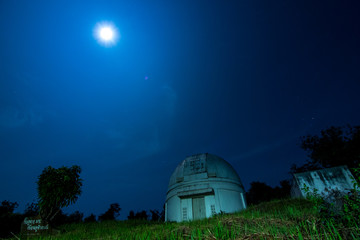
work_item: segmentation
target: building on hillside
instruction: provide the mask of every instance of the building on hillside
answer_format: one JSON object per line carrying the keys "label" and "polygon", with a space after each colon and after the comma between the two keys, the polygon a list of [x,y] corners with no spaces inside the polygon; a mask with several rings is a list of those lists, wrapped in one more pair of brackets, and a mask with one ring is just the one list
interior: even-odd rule
{"label": "building on hillside", "polygon": [[327,197],[332,191],[339,191],[345,194],[349,192],[353,187],[353,176],[347,167],[348,166],[338,166],[340,167],[327,168],[319,170],[297,173],[293,174],[293,180],[291,190],[291,197],[295,198],[302,197],[306,197],[306,191],[304,190],[304,186],[309,187],[309,191],[312,192],[317,188],[317,193],[323,196],[323,197]]}
{"label": "building on hillside", "polygon": [[177,167],[170,178],[165,205],[165,220],[179,222],[184,221],[201,219],[210,217],[215,214],[223,212],[230,213],[240,211],[246,208],[245,193],[244,188],[238,175],[232,166],[222,158],[212,154],[204,153],[206,154],[198,154],[187,157]]}

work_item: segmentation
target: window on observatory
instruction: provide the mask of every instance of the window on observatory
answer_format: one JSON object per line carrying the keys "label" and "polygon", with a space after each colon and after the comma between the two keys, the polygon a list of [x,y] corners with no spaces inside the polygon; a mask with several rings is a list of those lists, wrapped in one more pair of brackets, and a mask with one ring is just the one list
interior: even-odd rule
{"label": "window on observatory", "polygon": [[187,221],[187,208],[183,208],[182,211],[183,209],[183,221]]}
{"label": "window on observatory", "polygon": [[216,214],[215,207],[215,205],[211,205],[211,214],[214,215]]}

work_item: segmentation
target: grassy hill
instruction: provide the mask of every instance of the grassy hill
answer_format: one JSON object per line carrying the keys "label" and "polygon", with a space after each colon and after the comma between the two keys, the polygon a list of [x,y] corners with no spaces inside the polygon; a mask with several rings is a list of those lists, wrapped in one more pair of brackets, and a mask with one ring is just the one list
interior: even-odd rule
{"label": "grassy hill", "polygon": [[146,239],[360,239],[360,228],[355,224],[350,227],[339,224],[335,224],[331,221],[321,220],[317,214],[311,202],[303,199],[289,199],[273,201],[249,207],[247,210],[233,214],[220,214],[209,219],[204,220],[179,223],[162,223],[146,221],[113,221],[97,223],[87,223],[64,225],[60,227],[62,233],[52,236],[42,237],[39,239],[137,239],[141,240]]}

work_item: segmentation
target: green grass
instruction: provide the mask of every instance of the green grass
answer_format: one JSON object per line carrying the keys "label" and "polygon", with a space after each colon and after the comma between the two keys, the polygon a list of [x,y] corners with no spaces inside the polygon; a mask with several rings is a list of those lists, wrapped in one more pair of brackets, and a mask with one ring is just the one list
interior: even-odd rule
{"label": "green grass", "polygon": [[137,239],[141,240],[150,239],[360,239],[360,229],[355,223],[350,226],[344,226],[340,224],[336,224],[331,221],[324,221],[320,220],[312,205],[312,203],[303,199],[289,199],[287,200],[278,200],[265,203],[250,207],[246,210],[235,214],[220,214],[208,219],[179,223],[161,223],[145,221],[113,221],[98,223],[87,223],[64,225],[60,227],[62,232],[56,235],[43,237],[38,237],[35,239]]}

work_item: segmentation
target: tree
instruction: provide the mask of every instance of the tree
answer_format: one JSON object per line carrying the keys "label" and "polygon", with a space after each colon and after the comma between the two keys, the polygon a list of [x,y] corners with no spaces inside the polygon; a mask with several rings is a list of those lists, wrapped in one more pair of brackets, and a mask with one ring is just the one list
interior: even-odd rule
{"label": "tree", "polygon": [[141,211],[136,213],[135,215],[135,219],[143,220],[147,220],[148,218],[147,212],[144,210]]}
{"label": "tree", "polygon": [[280,186],[279,191],[276,195],[276,197],[280,199],[289,198],[291,193],[291,182],[288,180],[283,180],[281,181],[280,182]]}
{"label": "tree", "polygon": [[157,210],[150,210],[151,216],[151,221],[160,221],[161,215],[161,213]]}
{"label": "tree", "polygon": [[273,200],[274,191],[272,187],[263,182],[259,182],[258,181],[254,182],[250,182],[251,186],[248,192],[247,193],[247,198],[248,204],[257,204],[261,202],[270,201],[272,198]]}
{"label": "tree", "polygon": [[18,203],[5,200],[1,202],[0,209],[0,239],[4,238],[9,237],[11,236],[11,232],[16,233],[20,230],[19,225],[20,227],[22,220],[23,222],[23,218],[22,214],[14,213],[14,209],[18,207]]}
{"label": "tree", "polygon": [[332,126],[321,131],[320,135],[309,135],[301,137],[301,148],[308,152],[308,156],[309,158],[305,164],[299,167],[293,165],[291,169],[292,173],[315,170],[342,165],[346,165],[350,168],[356,168],[360,162],[360,126],[353,126],[348,125],[344,127],[336,127]]}
{"label": "tree", "polygon": [[118,203],[115,203],[111,204],[109,209],[106,212],[99,216],[99,221],[111,220],[115,220],[120,214],[119,213],[121,210]]}
{"label": "tree", "polygon": [[84,221],[85,223],[96,222],[96,216],[93,214],[91,214],[91,215],[85,218]]}
{"label": "tree", "polygon": [[75,165],[71,167],[63,167],[56,169],[50,166],[44,169],[39,177],[37,182],[38,186],[38,196],[39,200],[40,214],[44,220],[51,222],[56,215],[56,214],[60,212],[61,208],[69,205],[75,203],[81,193],[82,179],[80,178],[81,168]]}
{"label": "tree", "polygon": [[83,219],[84,214],[78,211],[76,211],[74,212],[67,217],[67,223],[80,223],[84,220]]}
{"label": "tree", "polygon": [[5,200],[1,202],[0,209],[0,216],[7,214],[9,214],[13,213],[14,209],[18,207],[18,203],[16,202],[12,202]]}
{"label": "tree", "polygon": [[51,223],[52,227],[54,227],[66,224],[68,223],[68,215],[65,213],[60,209],[55,216],[51,219]]}
{"label": "tree", "polygon": [[261,182],[252,182],[249,191],[246,193],[247,197],[248,204],[256,204],[276,199],[282,199],[290,197],[290,192],[291,188],[290,181],[288,180],[283,180],[281,181],[280,182],[280,187],[276,186],[275,188],[269,186],[265,183]]}
{"label": "tree", "polygon": [[38,215],[39,213],[39,208],[38,204],[33,202],[34,203],[28,204],[27,203],[26,208],[23,215],[25,216],[23,217],[34,217]]}
{"label": "tree", "polygon": [[[148,216],[149,217],[146,211],[144,210],[140,211],[135,214],[133,210],[131,210],[127,218],[129,219],[127,220],[148,220]],[[150,211],[152,214],[152,220],[158,220],[159,218],[159,217],[155,215],[157,215],[159,214],[157,210],[150,210]]]}
{"label": "tree", "polygon": [[132,220],[135,219],[135,215],[133,210],[132,209],[129,213],[128,218],[127,216],[128,220]]}
{"label": "tree", "polygon": [[165,204],[163,204],[163,208],[160,214],[160,220],[161,222],[165,222]]}

